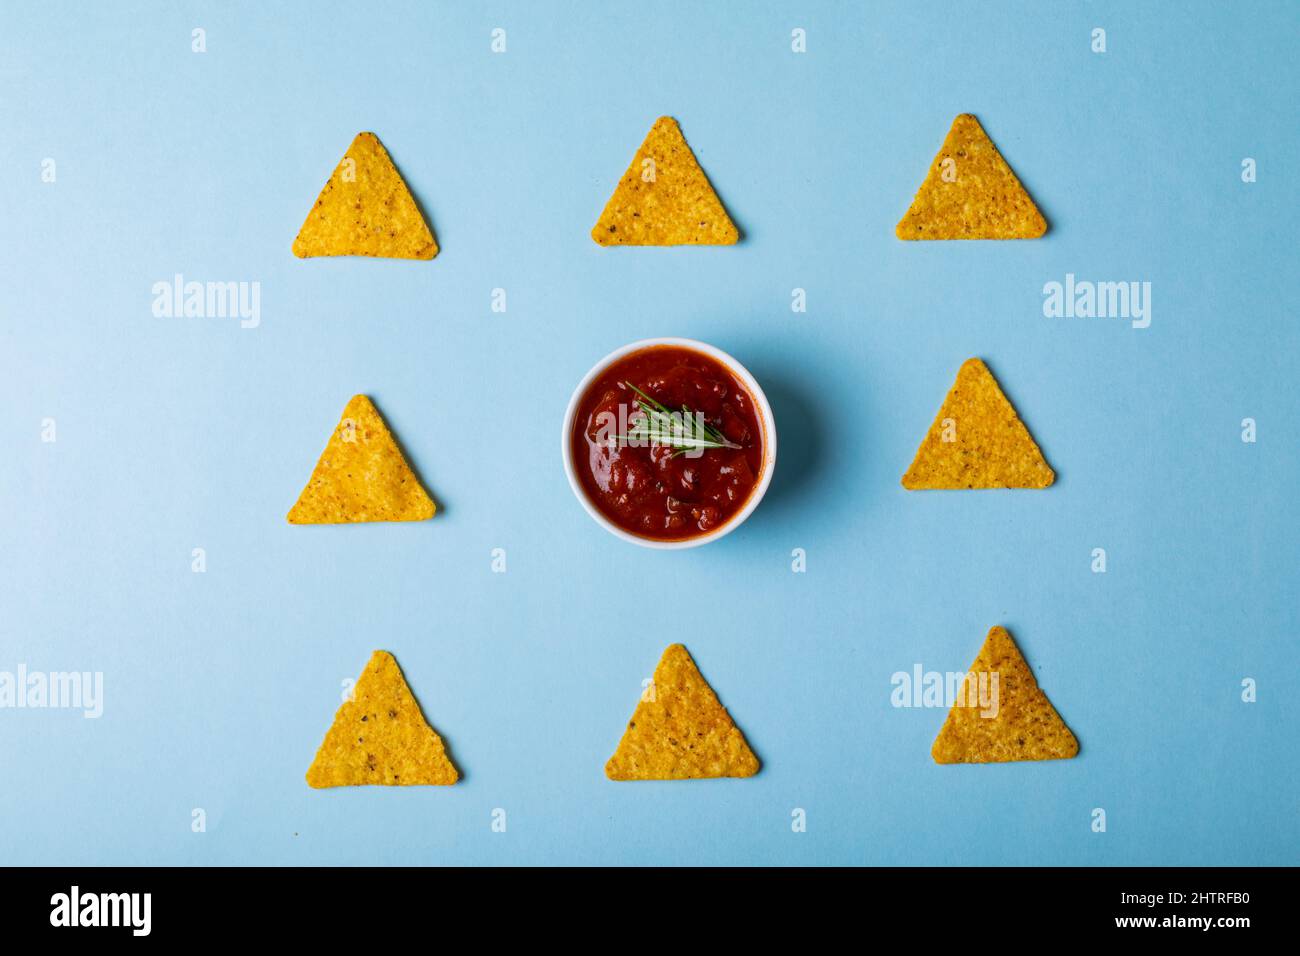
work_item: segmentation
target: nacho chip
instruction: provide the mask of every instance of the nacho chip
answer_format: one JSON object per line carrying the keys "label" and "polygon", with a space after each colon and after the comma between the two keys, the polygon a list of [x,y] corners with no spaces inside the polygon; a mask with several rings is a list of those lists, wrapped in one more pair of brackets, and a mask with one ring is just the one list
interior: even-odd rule
{"label": "nacho chip", "polygon": [[[1015,642],[1004,628],[996,626],[991,629],[964,682],[959,696],[932,747],[932,757],[939,764],[1026,761],[1070,758],[1077,755],[1079,747],[1076,739],[1041,689]],[[984,675],[985,703],[981,703],[979,691],[980,675]],[[995,673],[998,677],[995,694],[992,677]]]}
{"label": "nacho chip", "polygon": [[939,489],[1042,488],[1052,485],[1055,475],[988,368],[979,358],[971,358],[962,365],[953,385],[901,483],[908,490]]}
{"label": "nacho chip", "polygon": [[1041,237],[1046,232],[1046,221],[1016,176],[973,115],[962,114],[956,117],[944,143],[906,214],[896,227],[896,237],[905,240],[974,239],[1024,239]]}
{"label": "nacho chip", "polygon": [[292,246],[293,253],[300,258],[324,256],[363,256],[429,260],[437,254],[438,246],[410,191],[375,134],[364,132],[358,134],[316,200]]}
{"label": "nacho chip", "polygon": [[666,115],[655,122],[591,232],[593,240],[602,246],[621,245],[668,246],[698,244],[707,245],[728,245],[737,243],[739,234],[684,138],[676,121]]}
{"label": "nacho chip", "polygon": [[416,521],[431,518],[437,508],[404,458],[393,437],[370,399],[364,395],[356,395],[348,403],[305,488],[286,518],[290,524],[330,524],[384,521]]}
{"label": "nacho chip", "polygon": [[605,772],[610,780],[667,780],[754,776],[760,763],[682,644],[672,644],[665,651],[653,675],[652,683],[643,693],[614,755],[607,762]]}
{"label": "nacho chip", "polygon": [[352,698],[341,705],[305,777],[312,788],[360,785],[452,785],[460,776],[447,754],[442,739],[426,721],[392,654],[376,649],[354,687]]}

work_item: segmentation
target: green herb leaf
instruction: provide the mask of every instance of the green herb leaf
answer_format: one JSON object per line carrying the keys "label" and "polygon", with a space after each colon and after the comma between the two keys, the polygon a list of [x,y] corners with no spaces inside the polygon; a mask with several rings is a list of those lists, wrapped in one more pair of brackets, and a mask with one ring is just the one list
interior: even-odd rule
{"label": "green herb leaf", "polygon": [[739,450],[742,446],[731,441],[718,429],[707,422],[703,414],[684,405],[675,413],[628,381],[622,384],[638,396],[633,405],[643,416],[629,426],[629,434],[614,436],[616,440],[677,448],[674,457],[696,450],[724,449]]}

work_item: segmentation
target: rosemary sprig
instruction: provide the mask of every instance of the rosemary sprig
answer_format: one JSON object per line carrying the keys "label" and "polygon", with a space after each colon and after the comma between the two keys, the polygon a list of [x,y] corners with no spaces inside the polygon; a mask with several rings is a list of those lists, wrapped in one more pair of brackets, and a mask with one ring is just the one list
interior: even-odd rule
{"label": "rosemary sprig", "polygon": [[629,426],[629,434],[615,436],[615,440],[640,442],[675,448],[674,458],[684,454],[712,449],[742,449],[740,445],[730,441],[721,431],[708,423],[702,412],[693,411],[683,404],[678,412],[674,412],[629,382],[622,383],[639,397],[632,404],[643,416]]}

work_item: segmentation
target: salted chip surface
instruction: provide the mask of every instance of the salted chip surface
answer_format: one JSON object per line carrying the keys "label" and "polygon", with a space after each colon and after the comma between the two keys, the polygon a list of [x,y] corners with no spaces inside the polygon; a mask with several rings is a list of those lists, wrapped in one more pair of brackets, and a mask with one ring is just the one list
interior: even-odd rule
{"label": "salted chip surface", "polygon": [[709,245],[729,245],[738,242],[739,234],[673,118],[665,116],[656,120],[590,233],[594,241],[603,246],[623,245],[668,246],[696,244]]}
{"label": "salted chip surface", "polygon": [[286,517],[290,524],[330,524],[383,521],[415,521],[432,518],[436,506],[404,458],[394,438],[370,399],[364,395],[356,395],[348,403],[306,486]]}
{"label": "salted chip surface", "polygon": [[897,238],[905,240],[990,239],[1025,239],[1042,237],[1047,227],[1046,221],[1021,183],[973,114],[961,114],[956,117],[942,147],[933,162],[908,211],[896,227]]}
{"label": "salted chip surface", "polygon": [[[1027,761],[1069,758],[1077,755],[1079,747],[1076,739],[1039,686],[1024,657],[1006,629],[996,625],[990,631],[963,684],[961,692],[932,747],[932,757],[939,764]],[[996,698],[996,708],[981,704],[978,685],[980,674],[984,674],[985,702]],[[997,674],[997,695],[991,695],[992,682],[987,675]]]}
{"label": "salted chip surface", "polygon": [[750,777],[758,771],[759,763],[742,734],[699,671],[683,645],[674,643],[665,650],[649,686],[645,689],[614,755],[606,762],[606,776],[612,780],[672,780],[727,777]]}
{"label": "salted chip surface", "polygon": [[305,777],[311,788],[360,785],[452,785],[460,776],[447,754],[442,739],[426,721],[392,654],[376,649],[353,689],[353,697],[341,705]]}
{"label": "salted chip surface", "polygon": [[377,137],[371,131],[358,134],[316,200],[292,246],[293,253],[300,258],[327,256],[362,256],[429,260],[437,254],[438,246],[408,187]]}
{"label": "salted chip surface", "polygon": [[902,486],[910,490],[939,489],[1040,488],[1051,486],[1056,476],[991,372],[980,358],[971,358],[961,366],[955,381],[902,480]]}

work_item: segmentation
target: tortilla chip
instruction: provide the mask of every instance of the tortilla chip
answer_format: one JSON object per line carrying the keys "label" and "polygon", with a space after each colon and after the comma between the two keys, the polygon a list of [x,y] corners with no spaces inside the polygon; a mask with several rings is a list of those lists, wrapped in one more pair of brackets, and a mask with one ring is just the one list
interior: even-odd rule
{"label": "tortilla chip", "polygon": [[353,689],[353,697],[342,704],[305,777],[312,788],[360,785],[408,786],[413,785],[452,785],[460,778],[447,753],[441,738],[426,721],[392,654],[376,649]]}
{"label": "tortilla chip", "polygon": [[729,217],[673,118],[665,116],[655,122],[591,232],[593,240],[602,246],[621,245],[659,246],[691,245],[732,245],[739,240],[738,230]]}
{"label": "tortilla chip", "polygon": [[430,260],[438,253],[437,243],[407,186],[375,134],[364,132],[358,134],[316,200],[292,246],[293,253],[300,258],[327,256],[362,256]]}
{"label": "tortilla chip", "polygon": [[[963,684],[961,692],[932,747],[932,757],[939,764],[1026,761],[1072,758],[1077,755],[1079,747],[1076,739],[1041,689],[1015,642],[1004,628],[995,625],[990,631]],[[996,707],[980,705],[978,685],[980,673],[984,675],[986,701],[996,700]],[[997,691],[993,694],[992,674],[997,674]],[[984,710],[995,714],[983,717]]]}
{"label": "tortilla chip", "polygon": [[332,524],[362,522],[426,520],[434,515],[436,506],[404,458],[394,438],[370,399],[364,395],[356,395],[348,403],[305,488],[286,518],[290,524]]}
{"label": "tortilla chip", "polygon": [[607,762],[605,772],[610,780],[668,780],[754,776],[760,763],[682,644],[672,644],[665,651],[653,675],[653,681],[640,700],[614,755]]}
{"label": "tortilla chip", "polygon": [[1024,239],[1041,237],[1047,229],[1046,221],[1016,176],[972,114],[961,114],[956,117],[946,139],[908,211],[896,228],[896,237],[905,240],[980,239]]}
{"label": "tortilla chip", "polygon": [[962,365],[953,385],[901,483],[908,490],[939,489],[1042,488],[1052,485],[1056,476],[988,368],[979,358],[971,358]]}

